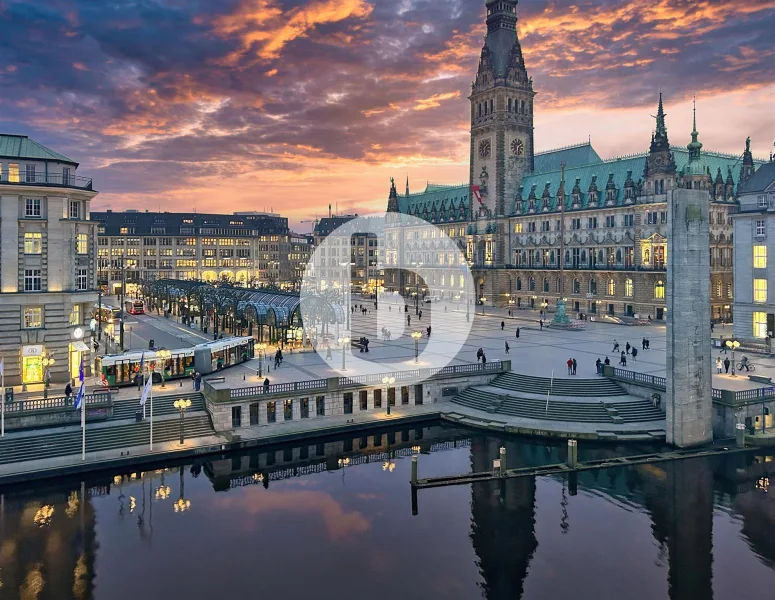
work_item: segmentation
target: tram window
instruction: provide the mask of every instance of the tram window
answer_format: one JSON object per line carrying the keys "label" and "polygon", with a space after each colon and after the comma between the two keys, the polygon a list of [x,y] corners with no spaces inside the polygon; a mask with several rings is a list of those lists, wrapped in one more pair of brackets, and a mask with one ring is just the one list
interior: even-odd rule
{"label": "tram window", "polygon": [[116,366],[114,365],[110,365],[106,367],[105,366],[106,376],[111,376],[115,377],[116,373]]}

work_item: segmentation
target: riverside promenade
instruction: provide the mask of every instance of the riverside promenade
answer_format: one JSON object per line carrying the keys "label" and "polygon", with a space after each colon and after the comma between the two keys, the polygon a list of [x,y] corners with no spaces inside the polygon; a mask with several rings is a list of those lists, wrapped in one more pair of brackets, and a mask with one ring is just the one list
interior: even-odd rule
{"label": "riverside promenade", "polygon": [[[80,427],[73,425],[7,432],[0,444],[0,483],[103,468],[129,467],[214,452],[382,427],[399,427],[413,422],[446,419],[461,425],[513,433],[625,441],[629,438],[658,441],[664,428],[663,416],[654,412],[648,400],[630,395],[623,387],[603,393],[594,382],[605,380],[596,373],[595,359],[609,357],[612,364],[618,364],[612,352],[614,338],[623,349],[628,341],[640,350],[636,360],[628,359],[627,371],[655,377],[664,376],[664,326],[628,326],[588,322],[584,331],[559,331],[540,327],[537,313],[525,311],[512,318],[487,308],[484,315],[472,313],[473,326],[462,349],[445,357],[451,365],[476,364],[476,352],[481,347],[490,363],[509,359],[511,373],[536,378],[511,390],[505,374],[499,384],[482,386],[448,397],[434,397],[430,402],[414,406],[393,406],[389,417],[384,408],[312,418],[249,426],[242,423],[228,432],[215,433],[202,394],[194,393],[190,380],[174,380],[154,387],[154,444],[151,450],[149,419],[136,424],[133,414],[138,410],[139,390],[133,387],[121,388],[114,394],[113,417],[102,422],[88,424],[86,461],[80,457]],[[313,352],[285,352],[282,366],[274,368],[271,348],[258,376],[258,358],[218,373],[222,385],[235,390],[259,386],[267,376],[273,388],[277,385],[339,377],[333,366],[341,366],[341,348],[333,348],[330,361]],[[372,361],[404,362],[408,370],[424,364],[414,362],[414,341],[407,335],[413,330],[424,330],[429,310],[444,311],[440,305],[424,306],[422,321],[411,311],[413,328],[392,332],[392,341],[378,340],[372,311],[362,316],[357,310],[351,317],[351,338],[370,337],[369,355],[353,352]],[[765,389],[767,384],[752,382],[745,377],[714,374],[713,388],[734,391]],[[185,413],[185,444],[178,443],[179,419],[173,401],[184,396],[192,400],[192,407]],[[752,357],[759,374],[775,373],[774,361]],[[567,358],[577,358],[577,375],[567,375]],[[641,350],[643,337],[650,341],[650,350]],[[357,376],[354,366],[346,374]]]}

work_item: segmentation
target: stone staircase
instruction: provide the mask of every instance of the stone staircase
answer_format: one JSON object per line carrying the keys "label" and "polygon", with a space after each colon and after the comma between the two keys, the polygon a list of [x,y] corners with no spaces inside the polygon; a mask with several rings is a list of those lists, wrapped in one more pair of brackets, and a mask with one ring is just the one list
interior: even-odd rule
{"label": "stone staircase", "polygon": [[[72,455],[81,455],[82,436],[80,427],[69,427],[58,431],[50,431],[36,435],[16,435],[8,436],[0,442],[0,464],[4,464]],[[91,452],[122,449],[149,444],[150,426],[148,420],[143,422],[122,424],[107,423],[92,427],[87,426],[86,451]],[[185,438],[201,437],[215,434],[209,414],[200,412],[185,416]],[[154,442],[159,443],[177,440],[179,436],[179,418],[168,418],[163,420],[154,420]]]}
{"label": "stone staircase", "polygon": [[[176,400],[181,399],[187,399],[191,400],[191,407],[187,410],[187,414],[206,410],[205,405],[204,398],[201,392],[193,392],[169,395],[158,395],[153,398],[154,417],[159,416],[178,414],[178,410],[173,405]],[[142,410],[138,399],[124,399],[122,400],[114,400],[113,409],[113,420],[126,419],[135,419],[135,413]],[[150,402],[146,407],[146,414],[149,414],[150,406]]]}
{"label": "stone staircase", "polygon": [[500,388],[514,392],[540,395],[545,397],[551,390],[551,397],[560,396],[591,397],[595,398],[626,395],[625,391],[614,381],[602,377],[595,379],[556,378],[552,382],[551,378],[533,376],[514,373],[504,373],[491,382],[490,386]]}

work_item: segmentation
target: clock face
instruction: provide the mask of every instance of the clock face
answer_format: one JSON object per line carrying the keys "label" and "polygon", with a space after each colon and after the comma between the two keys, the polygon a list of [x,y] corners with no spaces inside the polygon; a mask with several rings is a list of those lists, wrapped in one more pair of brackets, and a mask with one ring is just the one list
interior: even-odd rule
{"label": "clock face", "polygon": [[486,139],[479,142],[479,156],[484,159],[489,158],[491,154],[491,143],[489,139]]}
{"label": "clock face", "polygon": [[520,156],[524,155],[524,144],[523,140],[519,139],[514,139],[511,143],[511,150],[512,154],[516,156]]}

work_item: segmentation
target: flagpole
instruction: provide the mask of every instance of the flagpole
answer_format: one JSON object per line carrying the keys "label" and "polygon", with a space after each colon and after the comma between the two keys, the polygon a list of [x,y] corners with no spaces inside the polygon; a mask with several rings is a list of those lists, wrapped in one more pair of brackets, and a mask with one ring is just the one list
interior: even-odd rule
{"label": "flagpole", "polygon": [[[82,461],[85,461],[86,447],[86,431],[85,426],[86,424],[85,417],[86,406],[85,393],[82,399],[81,410],[82,441]],[[82,386],[84,385],[82,381]]]}
{"label": "flagpole", "polygon": [[151,399],[150,406],[150,450],[153,451],[153,398],[152,377],[153,373],[151,371],[150,375],[151,379],[150,394]]}

